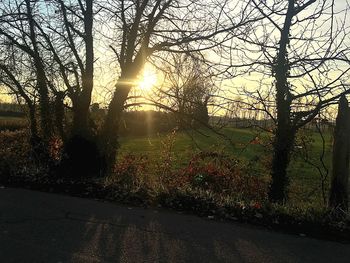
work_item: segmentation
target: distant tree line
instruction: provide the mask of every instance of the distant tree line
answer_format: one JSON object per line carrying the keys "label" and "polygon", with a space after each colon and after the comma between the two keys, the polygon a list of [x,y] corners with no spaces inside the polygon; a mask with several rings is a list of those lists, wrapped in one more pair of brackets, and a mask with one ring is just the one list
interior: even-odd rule
{"label": "distant tree line", "polygon": [[7,117],[22,117],[22,118],[26,116],[25,111],[21,105],[12,103],[0,103],[0,116]]}

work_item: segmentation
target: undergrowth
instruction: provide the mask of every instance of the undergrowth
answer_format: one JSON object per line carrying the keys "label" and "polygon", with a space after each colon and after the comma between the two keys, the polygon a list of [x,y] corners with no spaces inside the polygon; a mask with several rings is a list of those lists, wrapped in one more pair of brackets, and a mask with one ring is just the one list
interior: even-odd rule
{"label": "undergrowth", "polygon": [[[37,183],[51,187],[61,188],[65,191],[80,191],[82,195],[139,204],[165,207],[194,212],[201,215],[242,221],[257,222],[268,225],[272,224],[279,225],[312,223],[322,226],[331,226],[337,229],[350,229],[350,219],[349,214],[344,213],[340,216],[322,205],[315,207],[306,205],[302,203],[270,204],[267,199],[267,194],[269,182],[268,169],[265,174],[258,172],[254,163],[220,151],[194,151],[190,156],[186,164],[180,167],[176,163],[176,158],[172,149],[176,143],[176,138],[174,133],[167,136],[162,143],[162,149],[158,159],[151,159],[147,156],[127,153],[120,156],[114,167],[113,171],[109,176],[89,182],[71,182],[76,185],[65,182],[65,179],[51,173],[48,167],[36,162],[31,151],[27,133],[21,131],[0,133],[0,182],[10,182],[12,178],[22,178],[26,184]],[[59,163],[62,144],[60,140],[54,138],[50,144],[50,154],[54,162]],[[267,162],[260,166],[267,167],[269,158],[262,158],[256,161]]]}

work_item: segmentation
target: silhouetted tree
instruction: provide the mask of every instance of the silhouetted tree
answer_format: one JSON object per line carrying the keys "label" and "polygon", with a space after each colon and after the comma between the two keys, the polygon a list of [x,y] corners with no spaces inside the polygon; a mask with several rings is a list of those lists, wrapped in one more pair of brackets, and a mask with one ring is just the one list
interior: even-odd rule
{"label": "silhouetted tree", "polygon": [[[32,134],[37,134],[34,102],[29,100],[32,96],[28,94],[29,88],[20,87],[22,76],[25,72],[17,64],[22,60],[11,63],[11,57],[18,56],[15,51],[21,51],[21,57],[28,71],[35,75],[35,86],[33,90],[38,93],[40,113],[40,129],[46,143],[53,134],[55,124],[57,133],[65,140],[67,136],[64,123],[65,107],[64,102],[67,94],[71,101],[73,116],[70,138],[75,136],[90,144],[95,144],[88,122],[89,116],[89,109],[93,87],[94,49],[93,51],[93,0],[79,1],[64,1],[60,0],[44,1],[18,0],[14,1],[1,1],[0,6],[2,11],[1,20],[0,35],[4,40],[5,45],[12,47],[12,51],[4,54],[7,58],[2,65],[3,72],[8,75],[11,82],[7,82],[7,86],[11,85],[11,90],[23,98],[29,106]],[[79,147],[72,146],[64,148],[79,151]],[[11,73],[12,68],[19,70]],[[80,139],[76,138],[72,141],[76,142]],[[67,156],[72,155],[66,151]],[[84,152],[80,155],[84,158]],[[66,143],[71,143],[69,139]]]}
{"label": "silhouetted tree", "polygon": [[[118,145],[118,128],[124,106],[135,80],[149,58],[157,53],[164,52],[181,52],[183,47],[190,50],[202,50],[217,46],[236,36],[244,33],[238,29],[257,19],[249,4],[245,1],[233,7],[226,2],[222,3],[209,1],[204,2],[169,0],[146,0],[131,1],[124,0],[104,5],[105,10],[112,11],[114,25],[111,30],[118,38],[114,37],[111,46],[115,53],[119,66],[119,76],[111,102],[109,103],[108,112],[101,132],[100,147],[103,152],[103,158],[106,165],[115,163]],[[193,47],[195,42],[197,46]]]}
{"label": "silhouetted tree", "polygon": [[[2,54],[1,70],[6,77],[5,84],[15,93],[24,99],[28,106],[31,123],[31,133],[34,141],[38,141],[38,130],[36,126],[35,109],[35,104],[31,92],[38,93],[40,116],[40,126],[41,136],[46,144],[53,134],[53,126],[50,103],[49,90],[49,86],[45,70],[45,64],[43,59],[44,51],[40,44],[39,38],[36,26],[37,22],[36,18],[39,11],[38,4],[29,0],[15,1],[0,1],[0,8],[1,12],[0,21],[0,35],[2,43],[2,48],[5,53]],[[23,75],[28,76],[25,84]],[[34,76],[35,82],[31,81]]]}
{"label": "silhouetted tree", "polygon": [[213,79],[213,75],[210,70],[200,58],[203,57],[199,54],[177,54],[169,54],[169,66],[163,66],[161,70],[164,76],[164,83],[156,89],[156,94],[150,95],[159,98],[159,103],[165,104],[172,108],[178,118],[178,122],[181,128],[188,128],[192,126],[208,125],[209,121],[208,104],[216,90]]}
{"label": "silhouetted tree", "polygon": [[[271,172],[272,180],[269,192],[269,200],[280,202],[286,201],[288,181],[287,171],[297,131],[309,122],[318,114],[320,110],[335,102],[344,94],[350,92],[344,83],[348,79],[349,65],[349,48],[345,41],[348,31],[346,24],[347,5],[330,0],[317,0],[299,1],[295,0],[281,1],[260,1],[252,0],[252,4],[265,17],[264,21],[259,21],[247,29],[247,33],[241,38],[242,46],[236,43],[235,50],[242,50],[241,57],[232,60],[233,68],[242,70],[241,74],[252,75],[259,86],[255,89],[251,86],[244,89],[246,94],[253,102],[249,102],[252,110],[266,111],[275,122],[272,168]],[[271,107],[271,97],[275,98],[274,107]]]}

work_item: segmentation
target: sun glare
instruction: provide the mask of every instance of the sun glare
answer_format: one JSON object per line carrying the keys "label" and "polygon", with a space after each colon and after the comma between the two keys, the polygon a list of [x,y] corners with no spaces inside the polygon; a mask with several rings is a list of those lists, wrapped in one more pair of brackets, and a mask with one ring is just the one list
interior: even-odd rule
{"label": "sun glare", "polygon": [[139,78],[139,82],[138,86],[141,90],[146,91],[148,91],[152,89],[152,87],[154,87],[157,81],[157,76],[156,72],[149,67],[146,66],[143,71],[143,72]]}

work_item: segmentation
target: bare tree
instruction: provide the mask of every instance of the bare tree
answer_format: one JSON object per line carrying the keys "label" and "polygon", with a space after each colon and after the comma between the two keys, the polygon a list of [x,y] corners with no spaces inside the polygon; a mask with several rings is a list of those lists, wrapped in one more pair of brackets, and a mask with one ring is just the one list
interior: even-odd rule
{"label": "bare tree", "polygon": [[[49,87],[45,70],[45,66],[42,55],[43,55],[43,51],[38,40],[38,34],[36,26],[36,17],[39,10],[39,3],[28,0],[24,0],[22,1],[1,1],[0,6],[1,11],[0,21],[1,19],[0,35],[4,44],[6,45],[15,47],[15,50],[23,53],[32,65],[35,75],[35,87],[38,92],[39,100],[41,129],[44,140],[47,141],[52,136],[53,128],[51,114],[49,92]],[[12,90],[18,90],[18,94],[24,98],[27,103],[29,102],[28,97],[23,95],[25,95],[23,87],[20,89],[20,81],[16,80],[16,75],[11,72],[12,66],[6,63],[11,61],[8,59],[4,60],[1,67],[3,71],[11,80],[11,86]],[[31,133],[36,133],[33,129]]]}
{"label": "bare tree", "polygon": [[81,0],[73,1],[52,0],[46,7],[46,11],[41,15],[47,19],[41,24],[36,25],[43,39],[43,44],[52,57],[54,69],[60,74],[54,74],[64,85],[63,90],[68,96],[72,103],[73,118],[72,131],[72,135],[88,136],[89,132],[88,122],[89,114],[89,107],[91,103],[91,96],[93,88],[94,68],[94,54],[93,25],[95,13],[93,9],[93,0],[79,1]]}
{"label": "bare tree", "polygon": [[167,105],[173,109],[176,114],[179,126],[183,128],[200,125],[209,125],[209,119],[208,106],[213,103],[212,97],[216,90],[211,71],[201,60],[201,54],[172,53],[167,56],[169,64],[166,66],[159,66],[161,73],[164,77],[163,84],[158,86],[150,96],[155,100],[162,104]]}
{"label": "bare tree", "polygon": [[105,163],[110,164],[114,163],[117,151],[118,139],[118,126],[124,106],[134,82],[148,58],[160,52],[178,52],[209,49],[226,42],[237,34],[241,35],[243,31],[237,30],[257,19],[254,9],[250,8],[249,1],[243,1],[236,5],[227,1],[220,3],[213,1],[205,2],[169,0],[139,0],[133,1],[123,0],[111,4],[103,3],[108,13],[113,15],[114,22],[110,31],[114,33],[112,37],[111,48],[113,49],[119,65],[119,76],[112,99],[109,105],[107,114],[101,134],[100,146],[104,154]]}
{"label": "bare tree", "polygon": [[[261,104],[254,109],[267,112],[276,123],[274,142],[274,149],[271,174],[272,181],[269,193],[270,200],[280,202],[286,200],[288,183],[287,170],[297,131],[309,122],[318,114],[320,110],[337,101],[340,96],[349,92],[345,84],[349,76],[349,52],[347,14],[348,5],[341,4],[331,0],[317,0],[299,1],[295,0],[281,1],[260,1],[252,0],[252,4],[266,19],[254,24],[241,39],[244,46],[237,45],[233,48],[240,54],[231,60],[236,59],[233,66],[236,70],[241,69],[244,73],[248,73],[255,79],[261,78],[258,88],[246,87],[247,94],[255,99],[255,105]],[[275,98],[275,113],[270,111],[271,107],[267,99],[272,93]]]}
{"label": "bare tree", "polygon": [[[0,65],[0,83],[5,87],[9,89],[9,93],[14,95],[18,98],[23,99],[28,108],[30,128],[30,140],[34,148],[39,141],[39,136],[37,124],[36,111],[35,98],[36,96],[32,93],[36,91],[33,87],[34,83],[30,80],[33,74],[25,74],[25,70],[22,68],[18,69],[17,67],[21,64],[17,56],[16,59],[16,69],[14,64],[10,67],[11,64],[13,64],[6,61],[9,57],[8,56],[6,60],[3,56],[2,61],[3,61]],[[10,55],[15,55],[14,52],[10,52]]]}
{"label": "bare tree", "polygon": [[[43,132],[44,142],[48,142],[55,129],[62,139],[67,142],[64,156],[70,161],[68,166],[78,167],[83,165],[82,160],[92,160],[87,163],[94,165],[98,155],[92,131],[89,126],[89,109],[91,102],[91,96],[93,88],[94,69],[93,24],[95,14],[92,0],[79,0],[65,1],[59,0],[41,1],[20,0],[16,1],[2,1],[0,5],[3,11],[1,18],[3,23],[0,29],[0,35],[4,40],[6,45],[16,49],[4,54],[7,58],[17,55],[13,52],[19,51],[26,60],[28,71],[35,75],[35,93],[38,93],[40,112],[40,128]],[[24,72],[15,72],[11,69],[19,69],[18,64],[11,68],[10,59],[5,59],[1,67],[3,73],[7,75],[6,84],[14,92],[23,98],[28,106],[30,114],[32,135],[37,134],[34,102],[28,94],[28,88],[22,82]],[[67,137],[64,123],[65,117],[65,99],[68,94],[70,102],[73,118],[69,141]]]}
{"label": "bare tree", "polygon": [[[125,0],[114,2],[100,0],[95,5],[104,12],[98,23],[104,35],[98,43],[105,42],[113,51],[118,64],[116,71],[119,75],[105,121],[100,134],[100,147],[106,164],[113,164],[117,153],[118,127],[120,118],[130,91],[148,58],[162,52],[185,52],[207,50],[219,46],[238,35],[242,35],[240,28],[258,19],[256,10],[252,8],[248,1],[243,0],[237,5],[227,0],[222,3],[216,1],[203,3],[192,1],[164,0]],[[73,0],[67,1],[59,0],[39,1],[21,0],[9,1],[1,1],[1,17],[0,36],[8,44],[25,54],[32,65],[36,88],[39,98],[41,129],[46,142],[53,133],[52,101],[51,96],[55,98],[56,126],[62,138],[64,133],[62,122],[63,102],[67,94],[70,99],[73,113],[73,123],[72,134],[89,138],[88,120],[94,81],[94,24],[96,17],[92,0]],[[11,70],[5,63],[2,68],[14,91],[24,90],[19,88],[20,81],[14,82],[15,74],[10,75]],[[25,93],[18,92],[23,98]]]}

